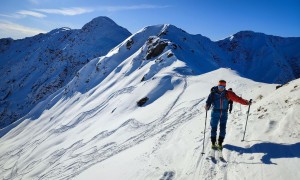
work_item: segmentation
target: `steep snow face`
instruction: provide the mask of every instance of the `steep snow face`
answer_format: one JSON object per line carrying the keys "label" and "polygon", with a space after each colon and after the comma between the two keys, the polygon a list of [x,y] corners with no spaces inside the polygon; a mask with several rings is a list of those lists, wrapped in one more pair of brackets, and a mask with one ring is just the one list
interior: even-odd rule
{"label": "steep snow face", "polygon": [[258,81],[270,83],[285,83],[291,80],[296,79],[300,77],[300,38],[285,38],[274,36],[267,35],[260,33],[255,33],[251,31],[242,31],[226,39],[217,42],[220,47],[229,54],[230,58],[231,58],[229,66],[239,72],[244,76]]}
{"label": "steep snow face", "polygon": [[[144,28],[144,29],[129,37],[123,42],[112,50],[105,56],[94,59],[80,70],[76,75],[76,76],[64,89],[63,94],[68,94],[69,97],[76,92],[84,93],[96,87],[104,81],[111,85],[116,84],[121,79],[131,74],[139,74],[129,83],[140,83],[138,82],[149,80],[154,77],[157,73],[166,68],[175,72],[181,75],[194,75],[204,73],[217,68],[218,66],[217,62],[211,62],[210,59],[212,55],[210,51],[206,51],[200,48],[204,46],[208,49],[211,44],[214,45],[211,41],[201,36],[193,36],[173,26],[167,25],[158,25]],[[176,66],[170,66],[174,63],[180,63]],[[120,77],[117,79],[112,77],[114,76]],[[122,69],[124,72],[120,73]]]}
{"label": "steep snow face", "polygon": [[[107,17],[99,17],[95,18],[90,22],[83,26],[78,37],[75,41],[78,40],[82,39],[85,43],[83,50],[78,49],[75,51],[82,51],[82,53],[85,53],[89,51],[96,52],[97,50],[100,55],[95,55],[94,57],[98,57],[101,55],[104,55],[115,46],[122,42],[125,39],[131,35],[132,34],[128,32],[128,30],[116,24],[114,21]],[[90,37],[91,38],[86,38],[86,37]],[[102,42],[103,43],[98,43],[98,42]]]}
{"label": "steep snow face", "polygon": [[79,30],[72,30],[68,28],[61,28],[53,30],[46,34],[40,34],[36,36],[15,41],[8,38],[0,40],[0,94],[0,129],[10,124],[23,116],[27,113],[39,102],[65,85],[75,76],[76,72],[92,59],[106,54],[110,49],[114,47],[125,39],[130,36],[130,32],[114,23],[113,21],[105,17],[96,18]]}
{"label": "steep snow face", "polygon": [[[186,66],[183,62],[172,56],[167,59],[168,52],[166,48],[161,55],[139,66],[135,65],[136,57],[141,54],[137,53],[127,58],[104,78],[99,84],[87,90],[64,95],[57,92],[41,103],[16,127],[0,138],[0,178],[5,179],[121,179],[158,179],[162,178],[177,179],[247,179],[251,177],[257,179],[272,179],[279,177],[290,179],[294,179],[300,175],[296,168],[299,163],[299,146],[297,142],[300,136],[297,130],[299,126],[299,93],[300,81],[296,80],[276,90],[274,85],[259,83],[240,77],[233,71],[226,69],[222,69],[199,75],[183,75],[175,69]],[[210,89],[221,78],[228,81],[228,86],[232,87],[237,94],[241,94],[245,99],[254,98],[249,119],[245,142],[241,142],[248,107],[235,104],[233,112],[229,117],[227,135],[224,148],[224,155],[228,163],[224,164],[220,163],[214,164],[206,159],[210,148],[209,131],[208,127],[205,140],[203,134],[205,118],[204,104]],[[140,108],[135,103],[144,96],[150,97],[148,101]],[[153,75],[141,82],[141,76],[147,73]],[[205,144],[206,156],[201,156],[203,140]],[[75,78],[67,85],[76,87]],[[146,49],[151,46],[146,43],[142,46]],[[77,81],[84,77],[88,74],[81,74]],[[153,39],[154,44],[159,43],[159,39]],[[164,58],[162,62],[156,61],[160,58]],[[127,50],[121,47],[117,51]],[[148,53],[144,53],[141,57],[145,57]],[[289,164],[289,168],[283,168]]]}
{"label": "steep snow face", "polygon": [[200,74],[208,72],[216,69],[223,66],[223,64],[226,64],[227,58],[225,53],[213,42],[209,39],[203,36],[199,35],[193,35],[189,34],[183,30],[176,27],[172,25],[165,25],[164,27],[158,36],[162,38],[168,39],[172,42],[173,50],[177,58],[185,62],[188,68],[192,69],[194,74]]}

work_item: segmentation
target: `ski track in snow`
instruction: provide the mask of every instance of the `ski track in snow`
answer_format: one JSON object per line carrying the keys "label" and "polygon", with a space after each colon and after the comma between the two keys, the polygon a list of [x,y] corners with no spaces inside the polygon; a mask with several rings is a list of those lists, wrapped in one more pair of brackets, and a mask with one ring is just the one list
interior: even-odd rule
{"label": "ski track in snow", "polygon": [[[163,133],[157,145],[157,149],[166,140],[165,138],[176,129],[183,124],[189,121],[199,114],[199,104],[205,99],[194,100],[193,106],[180,108],[170,114],[171,110],[173,110],[181,96],[185,92],[187,85],[187,81],[184,76],[184,86],[182,91],[164,114],[158,119],[148,124],[143,124],[134,119],[130,119],[117,128],[111,131],[103,131],[86,142],[80,140],[66,148],[58,149],[44,159],[39,159],[29,164],[25,167],[18,167],[18,160],[21,156],[26,154],[30,155],[29,148],[31,152],[51,136],[56,136],[56,135],[69,130],[80,124],[82,120],[86,120],[94,116],[103,109],[111,98],[123,93],[128,93],[132,91],[132,87],[125,90],[121,90],[110,95],[108,99],[93,109],[82,113],[67,124],[43,133],[38,140],[29,141],[18,148],[18,151],[13,151],[7,152],[4,156],[0,157],[0,161],[10,160],[16,164],[8,168],[1,167],[1,169],[12,171],[8,179],[21,179],[24,175],[28,173],[35,167],[39,165],[47,166],[47,167],[43,174],[38,177],[38,179],[69,179],[79,174],[86,169],[123,151],[137,145],[150,138],[158,134]],[[96,141],[104,140],[123,128],[130,128],[134,131],[139,133],[120,143],[115,142],[111,142],[100,147],[91,145]],[[172,180],[175,175],[175,172],[171,171],[169,172],[165,172],[162,179],[168,180]],[[170,122],[167,120],[174,119],[176,120]],[[92,147],[87,149],[84,147]]]}
{"label": "ski track in snow", "polygon": [[[242,156],[243,154],[236,153],[229,151],[225,149],[223,151],[223,155],[227,162],[223,162],[219,159],[217,151],[215,155],[216,159],[216,162],[206,158],[209,156],[211,149],[211,143],[209,134],[211,129],[209,127],[205,130],[208,135],[205,141],[205,146],[204,155],[201,154],[202,146],[201,142],[201,147],[197,147],[193,155],[196,159],[194,167],[190,167],[189,174],[193,174],[193,179],[197,179],[200,177],[206,180],[217,179],[228,180],[227,173],[228,169],[235,169],[238,164],[237,161],[238,156]],[[241,119],[246,119],[246,115],[241,115],[240,111],[234,110],[236,111],[231,115],[233,116],[229,116],[228,121],[227,132],[234,131],[240,131],[242,135],[244,130],[242,126],[243,125]],[[210,120],[210,116],[208,114],[208,125]],[[250,145],[246,143],[246,147],[250,147]],[[261,170],[260,174],[263,174],[263,171]],[[241,173],[247,173],[246,171]],[[237,116],[233,114],[238,114]],[[263,175],[261,175],[262,179]]]}
{"label": "ski track in snow", "polygon": [[[38,137],[29,137],[30,140],[23,144],[13,148],[14,150],[8,151],[0,157],[0,161],[5,163],[0,164],[0,174],[5,174],[4,179],[22,179],[24,176],[33,171],[38,167],[42,167],[43,171],[37,175],[35,179],[71,179],[97,163],[104,161],[126,150],[134,147],[156,136],[158,137],[151,150],[145,154],[155,155],[156,152],[162,149],[162,146],[172,139],[177,129],[196,117],[202,116],[206,111],[199,109],[199,105],[204,102],[206,98],[194,99],[188,102],[190,105],[186,106],[187,101],[183,101],[182,97],[186,92],[188,85],[187,76],[180,76],[182,81],[180,90],[177,97],[170,103],[159,117],[153,121],[147,124],[140,122],[136,119],[132,118],[125,120],[124,123],[113,129],[109,130],[102,130],[97,134],[89,138],[79,140],[71,144],[67,147],[55,149],[52,153],[39,159],[37,158],[32,161],[28,161],[22,164],[18,163],[31,158],[30,155],[36,153],[36,149],[49,139],[55,139],[54,137],[69,131],[100,113],[107,107],[111,100],[123,94],[129,94],[133,92],[136,87],[132,86],[121,89],[112,93],[98,105],[89,110],[82,112],[69,121],[41,131]],[[217,163],[206,159],[210,151],[210,113],[208,113],[206,131],[206,138],[203,139],[203,134],[196,137],[197,144],[192,153],[191,163],[181,169],[164,169],[158,177],[162,180],[168,180],[181,179],[186,177],[189,179],[220,179],[224,180],[231,179],[232,175],[238,176],[232,179],[236,179],[239,175],[247,173],[247,168],[254,164],[262,167],[257,172],[256,178],[264,179],[266,172],[261,161],[256,161],[260,155],[253,155],[260,151],[252,146],[254,144],[247,140],[247,132],[243,144],[244,148],[241,148],[240,152],[224,148],[223,153],[226,163],[220,161],[216,154]],[[229,114],[227,125],[227,132],[236,131],[235,138],[228,138],[239,141],[244,131],[244,126],[247,114],[243,113],[245,109],[234,108],[232,114]],[[267,115],[263,122],[267,122],[266,133],[274,133],[278,124]],[[118,135],[124,131],[130,132],[130,136],[118,141],[113,141],[113,136]],[[277,109],[283,109],[286,105],[276,101],[275,105]],[[205,145],[205,155],[201,155],[203,140]],[[284,114],[282,110],[275,113]],[[247,148],[247,152],[242,150]],[[232,134],[228,132],[227,136]],[[172,157],[174,161],[177,159]],[[292,154],[292,151],[288,153]]]}
{"label": "ski track in snow", "polygon": [[[109,96],[106,100],[99,105],[92,109],[88,111],[86,111],[80,114],[78,118],[77,116],[74,120],[72,120],[66,125],[62,125],[62,126],[58,128],[53,130],[55,134],[56,133],[62,133],[75,127],[82,122],[92,118],[103,110],[107,106],[109,101],[114,98],[115,98],[120,95],[127,93],[130,93],[136,88],[132,86],[130,87],[124,88],[115,92]],[[81,106],[85,106],[87,104],[85,104]]]}
{"label": "ski track in snow", "polygon": [[166,171],[168,172],[165,172],[163,176],[160,180],[173,180],[174,175],[175,177],[175,172],[171,171]]}
{"label": "ski track in snow", "polygon": [[[103,139],[109,136],[127,124],[135,125],[139,124],[134,122],[134,120],[128,120],[117,129],[110,132],[102,132],[98,135],[102,138],[96,136],[89,141],[85,143],[81,142],[84,140],[78,141],[69,147],[65,149],[61,149],[57,150],[45,159],[40,159],[31,163],[25,167],[18,168],[17,164],[18,164],[17,160],[13,167],[7,169],[2,168],[6,170],[11,169],[11,173],[9,179],[17,178],[18,177],[24,175],[32,170],[33,167],[38,165],[43,161],[48,161],[49,165],[48,169],[54,169],[43,175],[38,178],[40,179],[53,178],[57,175],[63,179],[64,175],[68,174],[69,171],[73,171],[77,164],[71,164],[63,168],[55,168],[61,166],[59,160],[64,156],[71,156],[70,160],[74,158],[72,155],[73,152],[96,140]],[[69,122],[67,125],[63,125],[59,128],[55,128],[47,132],[40,134],[40,139],[28,142],[18,147],[17,150],[7,152],[6,154],[0,157],[0,161],[7,159],[7,161],[14,159],[20,159],[21,155],[27,154],[29,157],[31,153],[27,152],[34,152],[34,150],[51,136],[55,136],[59,134],[69,130],[75,127],[83,121],[81,120],[87,120],[91,118],[104,109],[109,101],[119,95],[132,92],[134,89],[134,87],[129,87],[120,90],[112,94],[102,103],[96,107],[91,110],[82,113],[77,117]],[[95,154],[83,155],[78,158],[88,159],[93,157],[98,154],[95,150]],[[113,143],[112,143],[99,148],[98,151],[104,149],[108,147],[112,147]],[[80,163],[80,159],[78,165],[84,164],[85,163]],[[66,173],[62,173],[63,170]]]}
{"label": "ski track in snow", "polygon": [[223,162],[221,162],[218,156],[218,152],[215,152],[216,161],[213,161],[209,159],[207,159],[210,153],[211,149],[210,138],[207,138],[205,145],[205,153],[203,156],[200,152],[198,155],[199,157],[195,171],[195,173],[193,179],[198,179],[200,176],[202,180],[203,179],[207,180],[216,179],[227,179],[227,172],[226,174],[227,168],[227,164]]}

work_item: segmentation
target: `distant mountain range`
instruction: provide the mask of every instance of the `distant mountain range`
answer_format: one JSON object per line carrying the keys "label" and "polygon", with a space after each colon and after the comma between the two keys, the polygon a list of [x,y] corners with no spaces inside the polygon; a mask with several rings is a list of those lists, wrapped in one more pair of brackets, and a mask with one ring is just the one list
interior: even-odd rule
{"label": "distant mountain range", "polygon": [[[152,67],[158,71],[170,63],[168,59],[172,57],[185,63],[186,65],[175,70],[183,75],[202,74],[223,67],[230,68],[236,71],[242,76],[261,82],[272,83],[285,83],[300,77],[300,38],[285,38],[247,31],[242,31],[223,40],[215,42],[201,35],[192,35],[172,25],[159,25],[146,27],[133,35],[127,30],[119,26],[107,17],[97,17],[78,30],[72,30],[68,28],[55,29],[46,34],[42,34],[19,40],[15,40],[8,38],[0,39],[0,72],[1,76],[0,87],[0,128],[5,127],[28,113],[33,107],[53,93],[64,87],[66,92],[80,90],[86,91],[101,81],[127,58],[131,56],[136,56],[133,62],[134,68],[141,68],[145,62],[153,59],[161,64]],[[139,78],[147,81],[154,76],[155,71],[150,71]],[[71,89],[66,84],[79,83]],[[93,70],[88,69],[92,66],[96,66]],[[130,69],[134,71],[138,69]]]}

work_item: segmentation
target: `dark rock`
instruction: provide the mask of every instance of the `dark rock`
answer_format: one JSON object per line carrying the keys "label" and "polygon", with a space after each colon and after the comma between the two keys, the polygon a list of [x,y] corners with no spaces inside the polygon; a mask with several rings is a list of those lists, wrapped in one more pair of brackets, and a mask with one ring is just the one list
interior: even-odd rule
{"label": "dark rock", "polygon": [[131,47],[134,43],[135,42],[131,39],[129,39],[126,44],[126,47],[129,51],[131,48]]}
{"label": "dark rock", "polygon": [[284,85],[280,85],[276,86],[276,89],[278,89],[282,87]]}
{"label": "dark rock", "polygon": [[166,30],[162,32],[158,35],[160,37],[164,35],[168,35],[167,34],[168,31]]}
{"label": "dark rock", "polygon": [[175,54],[171,53],[168,53],[167,57],[169,58],[173,56]]}
{"label": "dark rock", "polygon": [[139,106],[140,107],[144,105],[149,99],[148,97],[145,97],[141,99],[137,102],[138,107]]}
{"label": "dark rock", "polygon": [[154,43],[153,42],[154,37],[149,37],[147,41],[147,45],[152,44],[150,43]]}
{"label": "dark rock", "polygon": [[172,44],[173,49],[177,49],[177,45],[176,44]]}
{"label": "dark rock", "polygon": [[163,52],[165,48],[168,44],[167,42],[163,41],[159,41],[157,42],[156,42],[152,45],[149,46],[147,52],[146,58],[147,60],[157,56]]}

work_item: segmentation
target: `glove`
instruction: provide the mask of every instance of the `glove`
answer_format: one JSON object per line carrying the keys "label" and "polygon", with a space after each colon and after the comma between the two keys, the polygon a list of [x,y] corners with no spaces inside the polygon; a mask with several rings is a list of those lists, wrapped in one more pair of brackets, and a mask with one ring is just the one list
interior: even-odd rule
{"label": "glove", "polygon": [[210,107],[208,105],[204,105],[206,106],[204,107],[206,111],[208,111]]}
{"label": "glove", "polygon": [[250,105],[252,104],[252,100],[251,98],[248,102],[247,100],[249,106]]}

